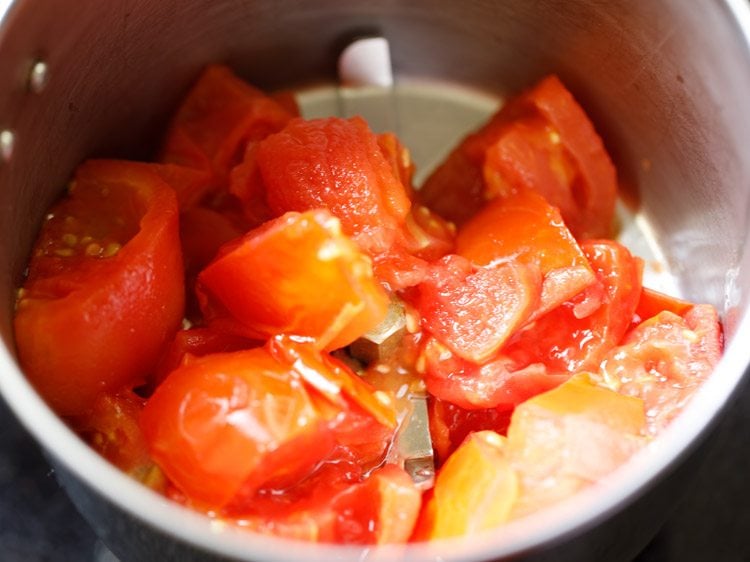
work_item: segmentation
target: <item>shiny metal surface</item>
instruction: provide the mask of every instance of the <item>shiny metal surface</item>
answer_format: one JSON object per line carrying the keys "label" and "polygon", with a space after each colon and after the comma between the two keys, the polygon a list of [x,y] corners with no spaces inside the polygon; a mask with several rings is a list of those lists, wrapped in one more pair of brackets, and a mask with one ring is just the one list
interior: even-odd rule
{"label": "shiny metal surface", "polygon": [[[676,497],[691,467],[683,462],[738,385],[750,361],[748,299],[750,292],[750,159],[745,155],[750,144],[750,47],[750,10],[743,0],[686,3],[679,0],[652,2],[436,0],[366,2],[281,0],[273,2],[230,0],[123,0],[118,2],[47,0],[43,3],[16,1],[0,13],[0,126],[3,156],[0,165],[0,390],[14,411],[63,469],[64,479],[79,507],[121,558],[158,555],[162,559],[199,559],[211,550],[214,557],[279,560],[387,559],[486,559],[522,553],[556,560],[592,557],[627,558],[653,533],[661,518],[659,496]],[[727,352],[715,375],[661,440],[600,488],[494,535],[432,546],[396,547],[379,551],[299,545],[232,532],[182,510],[129,481],[86,448],[42,403],[16,368],[11,327],[13,295],[42,215],[78,162],[92,155],[148,156],[170,111],[203,63],[223,60],[260,87],[291,86],[335,78],[336,53],[354,36],[375,32],[389,39],[396,76],[422,77],[456,82],[499,93],[515,91],[548,72],[558,73],[588,110],[616,160],[623,184],[639,186],[641,204],[670,268],[678,274],[685,297],[718,305],[726,322]],[[40,60],[46,64],[41,89],[28,82]]]}

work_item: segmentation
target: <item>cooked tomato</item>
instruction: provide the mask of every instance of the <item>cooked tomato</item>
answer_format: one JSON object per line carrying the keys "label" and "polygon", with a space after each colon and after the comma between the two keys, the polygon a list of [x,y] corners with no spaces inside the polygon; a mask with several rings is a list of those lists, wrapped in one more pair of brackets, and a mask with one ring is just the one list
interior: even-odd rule
{"label": "cooked tomato", "polygon": [[421,515],[414,533],[414,539],[419,541],[471,535],[497,527],[507,520],[519,492],[518,477],[512,467],[506,451],[505,438],[489,430],[472,433],[448,459],[438,472],[433,491]]}
{"label": "cooked tomato", "polygon": [[377,138],[361,118],[344,119],[329,118],[304,121],[300,119],[294,120],[282,131],[259,143],[256,158],[266,191],[266,200],[272,212],[279,214],[289,211],[305,211],[318,208],[326,208],[341,221],[343,229],[367,253],[374,254],[387,250],[393,243],[410,207],[410,202],[403,185],[393,171],[378,145]]}
{"label": "cooked tomato", "polygon": [[217,65],[207,67],[189,92],[172,120],[161,155],[160,161],[210,171],[213,175],[212,183],[206,189],[224,184],[231,168],[240,161],[247,143],[265,138],[268,134],[280,130],[294,115],[273,99],[235,76],[228,67]]}
{"label": "cooked tomato", "polygon": [[251,350],[208,355],[186,363],[170,374],[149,399],[141,416],[141,426],[152,456],[170,479],[196,504],[217,507],[225,506],[242,487],[256,489],[268,481],[292,483],[309,474],[317,463],[331,453],[335,443],[328,419],[318,411],[305,384],[286,362],[280,362],[265,347]]}
{"label": "cooked tomato", "polygon": [[103,160],[90,161],[79,168],[67,195],[50,211],[34,248],[27,279],[19,295],[15,320],[15,332],[20,362],[32,382],[58,413],[65,415],[80,414],[91,408],[98,393],[143,382],[158,359],[162,348],[179,326],[183,316],[184,286],[178,227],[178,210],[174,192],[145,164]]}
{"label": "cooked tomato", "polygon": [[150,457],[147,445],[139,426],[138,420],[146,400],[129,390],[124,389],[114,393],[103,393],[98,396],[89,411],[79,416],[70,419],[71,425],[86,441],[95,450],[110,462],[134,478],[157,490],[164,490],[166,483],[164,475]]}
{"label": "cooked tomato", "polygon": [[625,395],[638,397],[644,401],[650,433],[655,434],[666,426],[684,406],[700,385],[710,374],[720,358],[722,349],[722,335],[716,310],[710,305],[695,305],[681,316],[669,311],[664,311],[646,320],[629,333],[621,345],[611,350],[602,363],[601,371],[604,383]]}
{"label": "cooked tomato", "polygon": [[513,409],[506,407],[475,409],[466,409],[447,401],[431,396],[428,401],[430,433],[438,464],[442,464],[471,433],[484,430],[491,430],[502,435],[506,434]]}
{"label": "cooked tomato", "polygon": [[537,305],[541,289],[541,280],[537,266],[514,262],[475,268],[466,258],[450,254],[431,267],[427,278],[419,285],[416,306],[420,314],[422,327],[433,335],[459,357],[477,363],[487,360],[500,348],[508,337],[526,320]]}
{"label": "cooked tomato", "polygon": [[503,351],[520,365],[542,362],[552,373],[567,372],[572,373],[584,370],[597,370],[599,364],[611,347],[617,344],[628,329],[641,293],[642,260],[633,257],[625,247],[614,241],[598,240],[584,242],[581,246],[597,276],[598,283],[588,288],[581,294],[541,317],[514,337]]}
{"label": "cooked tomato", "polygon": [[512,408],[530,397],[554,387],[568,378],[564,375],[548,374],[544,365],[538,363],[519,367],[511,360],[501,354],[497,357],[480,364],[468,361],[455,356],[444,346],[435,339],[428,339],[424,346],[423,357],[425,364],[425,381],[428,391],[434,396],[468,410],[492,408]]}
{"label": "cooked tomato", "polygon": [[646,420],[642,401],[597,385],[589,374],[583,373],[573,377],[558,387],[528,400],[517,407],[512,416],[507,436],[507,450],[518,473],[522,491],[512,509],[511,518],[526,516],[544,506],[568,497],[585,486],[595,483],[619,467],[646,443],[644,436]]}
{"label": "cooked tomato", "polygon": [[348,544],[381,544],[404,542],[410,537],[421,505],[421,495],[404,470],[394,464],[387,464],[366,476],[356,465],[345,462],[325,462],[309,477],[284,490],[262,489],[252,497],[230,507],[226,514],[242,526],[263,533],[269,533],[289,538]]}
{"label": "cooked tomato", "polygon": [[220,255],[198,276],[198,295],[205,318],[217,329],[255,339],[266,339],[277,334],[291,334],[315,339],[321,348],[334,349],[347,345],[375,326],[386,316],[389,298],[373,277],[370,262],[350,240],[341,233],[339,221],[324,210],[301,213],[291,212],[252,231],[222,248]]}
{"label": "cooked tomato", "polygon": [[456,241],[456,252],[478,265],[507,262],[511,260],[538,266],[543,276],[541,300],[535,313],[536,317],[552,309],[580,292],[595,281],[594,273],[579,246],[563,223],[558,211],[546,202],[543,197],[529,190],[524,190],[492,202],[460,228]]}
{"label": "cooked tomato", "polygon": [[[617,186],[615,170],[599,136],[583,110],[556,76],[548,76],[526,92],[510,100],[479,130],[465,138],[425,183],[420,195],[424,203],[448,219],[461,224],[474,215],[488,198],[506,194],[518,188],[538,189],[563,211],[563,216],[576,237],[580,239],[609,236],[611,232]],[[490,178],[489,185],[485,184],[484,178]]]}

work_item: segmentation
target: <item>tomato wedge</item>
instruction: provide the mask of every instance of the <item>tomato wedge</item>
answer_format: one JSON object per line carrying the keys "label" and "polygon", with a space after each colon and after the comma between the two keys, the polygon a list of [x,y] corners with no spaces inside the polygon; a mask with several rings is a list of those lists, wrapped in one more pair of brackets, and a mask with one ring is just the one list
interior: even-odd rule
{"label": "tomato wedge", "polygon": [[212,178],[203,191],[196,191],[190,199],[191,203],[198,201],[205,192],[224,183],[232,167],[240,162],[247,143],[265,138],[268,134],[280,130],[294,115],[272,98],[235,76],[229,68],[221,65],[210,65],[203,72],[187,95],[172,120],[160,158],[162,162],[210,171]]}
{"label": "tomato wedge", "polygon": [[447,159],[428,179],[420,192],[421,200],[444,217],[461,225],[473,216],[483,205],[486,200],[496,196],[504,196],[519,189],[536,189],[562,210],[563,217],[574,235],[579,239],[611,236],[617,187],[615,169],[596,131],[583,110],[558,78],[551,74],[527,91],[509,100],[482,128],[468,136],[454,149]]}
{"label": "tomato wedge", "polygon": [[543,197],[530,190],[525,190],[492,202],[459,229],[456,241],[456,252],[478,265],[516,261],[537,266],[543,275],[541,300],[534,316],[541,315],[568,300],[594,282],[596,278],[583,252],[564,224],[557,209],[548,204]]}
{"label": "tomato wedge", "polygon": [[88,161],[79,167],[67,196],[51,210],[35,245],[27,279],[19,295],[15,320],[15,332],[20,362],[29,378],[56,411],[62,415],[80,414],[91,408],[97,394],[144,382],[159,357],[162,347],[180,326],[184,305],[184,286],[178,227],[178,210],[174,192],[147,165],[120,161]]}
{"label": "tomato wedge", "polygon": [[198,298],[207,321],[217,329],[255,339],[266,339],[278,334],[291,334],[315,339],[321,348],[334,349],[347,345],[378,324],[386,316],[389,299],[373,276],[369,260],[340,230],[339,221],[323,210],[301,213],[291,212],[260,227],[222,248],[219,257],[200,273],[198,279]]}

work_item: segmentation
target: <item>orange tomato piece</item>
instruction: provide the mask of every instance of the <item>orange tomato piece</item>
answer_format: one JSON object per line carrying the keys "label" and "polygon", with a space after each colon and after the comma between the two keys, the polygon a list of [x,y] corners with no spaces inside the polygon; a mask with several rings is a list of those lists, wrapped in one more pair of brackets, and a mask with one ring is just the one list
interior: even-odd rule
{"label": "orange tomato piece", "polygon": [[439,470],[432,493],[426,504],[415,529],[414,540],[420,541],[471,535],[497,527],[507,521],[518,494],[518,478],[511,465],[506,449],[505,438],[489,429],[470,434]]}
{"label": "orange tomato piece", "polygon": [[538,395],[519,405],[513,413],[507,435],[508,453],[519,476],[521,492],[512,512],[512,518],[524,516],[545,506],[568,497],[585,486],[596,482],[619,467],[645,444],[646,419],[643,401],[597,385],[591,375],[583,372],[552,390]]}
{"label": "orange tomato piece", "polygon": [[523,190],[504,198],[493,201],[460,228],[456,240],[456,252],[479,266],[514,261],[537,266],[543,275],[541,298],[535,316],[539,316],[561,304],[595,282],[596,278],[583,252],[564,224],[557,209],[548,204],[543,197],[530,190]]}
{"label": "orange tomato piece", "polygon": [[265,339],[278,334],[291,334],[315,339],[321,349],[335,349],[347,345],[378,324],[386,316],[389,300],[385,292],[373,277],[370,262],[348,238],[341,233],[339,221],[325,210],[302,213],[290,212],[252,231],[224,247],[217,258],[198,275],[198,293],[201,307],[208,322],[217,329],[255,339]]}
{"label": "orange tomato piece", "polygon": [[148,165],[121,161],[88,161],[78,168],[68,194],[51,209],[34,247],[27,280],[19,294],[15,319],[15,333],[20,362],[31,381],[60,415],[79,415],[91,408],[97,395],[144,382],[157,361],[163,346],[179,328],[184,308],[184,285],[178,226],[178,212],[175,194]]}

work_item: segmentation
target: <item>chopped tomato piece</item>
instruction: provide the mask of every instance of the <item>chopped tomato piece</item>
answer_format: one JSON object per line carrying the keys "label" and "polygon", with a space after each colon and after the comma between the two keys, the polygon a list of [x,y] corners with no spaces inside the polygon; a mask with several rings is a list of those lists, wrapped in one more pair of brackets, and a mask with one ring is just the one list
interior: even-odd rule
{"label": "chopped tomato piece", "polygon": [[502,435],[506,435],[513,409],[506,407],[475,409],[466,409],[447,401],[431,396],[428,401],[430,433],[438,464],[444,463],[450,456],[470,434],[484,430],[491,430]]}
{"label": "chopped tomato piece", "polygon": [[335,443],[328,419],[318,411],[305,384],[286,362],[281,362],[264,347],[251,350],[208,355],[186,363],[171,373],[149,399],[141,416],[141,426],[152,456],[172,481],[196,504],[217,507],[225,506],[242,488],[253,490],[270,481],[290,484],[310,473],[316,465],[332,451]]}
{"label": "chopped tomato piece", "polygon": [[389,463],[365,476],[357,466],[346,462],[325,462],[310,477],[284,490],[261,490],[252,497],[228,508],[228,515],[242,525],[261,533],[268,533],[289,538],[344,544],[382,544],[404,542],[410,537],[421,505],[421,495],[403,469]]}
{"label": "chopped tomato piece", "polygon": [[261,140],[269,134],[280,130],[293,116],[288,110],[273,99],[235,76],[228,67],[212,64],[206,68],[184,100],[172,121],[161,156],[161,161],[199,169],[207,169],[214,175],[213,188],[225,181],[231,168],[239,162],[248,142]]}
{"label": "chopped tomato piece", "polygon": [[682,409],[700,385],[710,374],[720,359],[722,348],[722,335],[716,310],[711,305],[697,305],[692,307],[681,317],[669,311],[664,311],[646,320],[634,329],[619,346],[611,350],[602,363],[601,373],[604,383],[623,394],[640,398],[644,401],[648,418],[648,427],[651,434],[655,434],[666,426]]}
{"label": "chopped tomato piece", "polygon": [[[460,225],[473,216],[487,199],[519,188],[537,189],[562,209],[564,218],[577,238],[605,237],[611,234],[617,186],[615,170],[599,136],[583,110],[556,76],[548,76],[526,92],[510,100],[481,128],[464,139],[443,164],[429,177],[420,193],[422,201],[443,216]],[[485,184],[484,178],[491,179],[489,185]]]}
{"label": "chopped tomato piece", "polygon": [[367,253],[374,254],[387,250],[393,243],[410,207],[410,202],[403,185],[393,171],[378,145],[377,138],[361,118],[344,119],[328,118],[304,121],[300,119],[293,120],[283,131],[270,136],[259,144],[256,157],[266,191],[266,200],[271,210],[277,215],[289,211],[305,211],[318,208],[326,208],[341,221],[343,229]]}
{"label": "chopped tomato piece", "polygon": [[508,197],[491,202],[460,229],[456,240],[457,253],[479,265],[484,265],[512,260],[538,266],[543,276],[541,300],[535,316],[541,315],[568,300],[594,282],[596,278],[583,252],[564,224],[557,209],[551,206],[539,195],[531,191],[521,191]]}
{"label": "chopped tomato piece", "polygon": [[425,381],[428,391],[434,396],[468,410],[491,408],[512,408],[530,397],[554,387],[567,379],[567,375],[548,374],[543,364],[531,364],[523,368],[517,368],[513,362],[502,355],[481,364],[470,362],[455,356],[437,340],[432,338],[427,340],[424,348],[425,370]]}
{"label": "chopped tomato piece", "polygon": [[135,479],[155,489],[162,490],[167,486],[164,475],[149,455],[148,448],[138,423],[139,417],[146,400],[128,390],[122,390],[115,393],[105,393],[98,396],[89,411],[84,414],[70,419],[71,424],[90,446],[110,462]]}
{"label": "chopped tomato piece", "polygon": [[423,328],[433,335],[459,357],[477,363],[487,360],[502,346],[505,341],[529,316],[537,304],[541,287],[538,268],[519,263],[510,262],[494,266],[475,267],[466,259],[456,254],[445,257],[432,267],[426,279],[419,285],[416,306],[421,316]]}
{"label": "chopped tomato piece", "polygon": [[558,387],[528,400],[517,407],[513,413],[508,431],[507,449],[520,478],[522,493],[513,509],[512,518],[520,517],[571,495],[583,487],[599,480],[620,466],[645,444],[645,417],[643,401],[623,395],[595,384],[591,376],[584,373],[575,376]]}
{"label": "chopped tomato piece", "polygon": [[512,467],[506,451],[505,438],[492,431],[486,430],[471,434],[448,459],[438,473],[432,495],[428,500],[418,522],[413,538],[420,541],[471,535],[494,528],[507,521],[518,494],[518,478]]}
{"label": "chopped tomato piece", "polygon": [[581,246],[596,274],[598,283],[586,289],[582,294],[551,311],[517,334],[503,351],[520,365],[543,363],[551,373],[567,372],[572,373],[584,370],[597,371],[600,362],[612,347],[620,341],[629,327],[641,293],[642,260],[632,256],[625,247],[615,241],[598,240],[583,242]]}
{"label": "chopped tomato piece", "polygon": [[394,176],[400,180],[410,198],[414,199],[413,182],[412,182],[415,169],[409,150],[403,145],[395,134],[388,132],[377,135],[377,142],[380,149],[387,161],[391,167]]}
{"label": "chopped tomato piece", "polygon": [[339,222],[326,211],[319,210],[302,213],[291,212],[260,227],[224,247],[217,258],[198,276],[198,292],[202,310],[209,323],[218,329],[254,339],[266,339],[279,333],[314,338],[321,348],[334,349],[347,345],[382,321],[386,314],[389,300],[385,292],[374,279],[369,261],[351,241],[340,232]]}
{"label": "chopped tomato piece", "polygon": [[34,248],[27,279],[19,295],[15,320],[15,332],[20,362],[32,382],[57,412],[63,415],[80,414],[91,408],[99,392],[111,392],[143,382],[159,357],[162,347],[179,327],[183,315],[184,286],[178,227],[178,210],[174,192],[145,164],[102,160],[88,162],[79,167],[67,196],[51,210]]}

